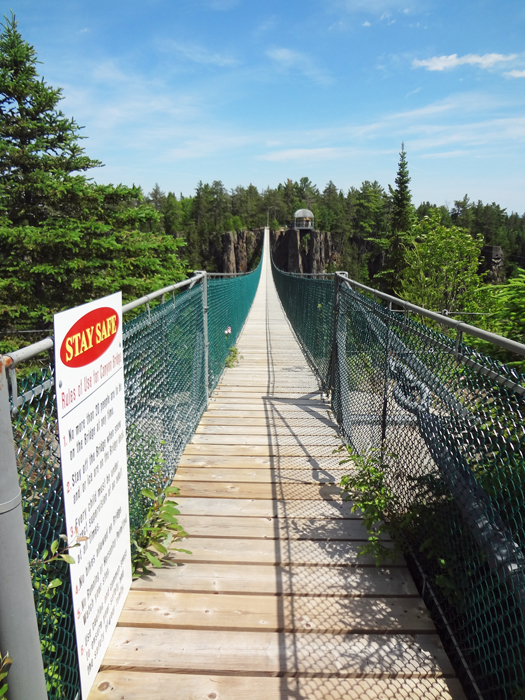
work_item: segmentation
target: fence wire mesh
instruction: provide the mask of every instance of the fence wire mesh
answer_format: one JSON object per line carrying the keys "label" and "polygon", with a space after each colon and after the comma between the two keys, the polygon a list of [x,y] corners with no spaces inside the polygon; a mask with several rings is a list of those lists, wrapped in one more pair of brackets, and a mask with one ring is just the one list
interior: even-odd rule
{"label": "fence wire mesh", "polygon": [[210,275],[208,279],[208,329],[209,351],[209,383],[210,393],[216,387],[221,375],[231,348],[235,345],[241,331],[254,298],[260,279],[262,264],[261,261],[254,272],[232,278],[214,277]]}
{"label": "fence wire mesh", "polygon": [[[46,381],[53,378],[53,366],[49,365],[19,381],[20,394],[24,396],[24,401],[13,417],[12,424],[22,497],[22,502],[37,618],[49,700],[74,700],[80,688],[69,572],[66,563],[59,561],[48,563],[51,544],[65,534],[65,527],[55,391],[53,382]],[[49,587],[55,579],[61,580],[61,586]]]}
{"label": "fence wire mesh", "polygon": [[[329,315],[319,321],[325,343],[319,353],[319,331],[311,315],[328,299],[326,283],[284,273],[274,268],[274,277],[281,301],[306,352],[324,383],[333,383],[332,404],[345,441],[362,456],[369,455],[372,449],[382,449],[384,483],[390,494],[389,512],[383,514],[408,548],[412,570],[469,695],[487,700],[516,700],[525,696],[525,540],[524,377],[441,332],[382,305],[342,283],[338,292],[335,336]],[[332,349],[327,340],[334,337],[333,376],[328,368]],[[304,305],[311,313],[299,311]]]}
{"label": "fence wire mesh", "polygon": [[[143,523],[146,505],[140,494],[158,461],[162,460],[164,477],[173,478],[180,456],[193,434],[207,403],[205,372],[205,328],[204,289],[202,278],[191,289],[187,289],[124,323],[123,330],[130,520],[131,531]],[[65,531],[53,361],[52,356],[43,368],[18,381],[17,398],[12,396],[13,405],[18,404],[12,419],[36,609],[50,700],[76,700],[80,690],[75,634],[68,565],[60,561],[46,564],[44,553]],[[260,263],[256,271],[239,277],[208,280],[209,390],[218,383],[226,359],[244,324],[258,285],[261,268]],[[62,585],[48,587],[57,578]],[[224,334],[229,326],[232,333]]]}
{"label": "fence wire mesh", "polygon": [[132,532],[142,524],[147,504],[139,494],[151,477],[156,463],[163,461],[163,473],[166,478],[173,478],[180,456],[193,433],[206,406],[203,285],[199,282],[194,287],[175,296],[167,302],[141,314],[124,324],[123,330],[129,501],[130,505],[130,528]]}
{"label": "fence wire mesh", "polygon": [[330,380],[329,372],[334,330],[334,284],[333,277],[322,276],[317,279],[312,276],[303,276],[292,273],[283,273],[279,271],[272,264],[274,282],[283,306],[295,332],[307,360],[324,390],[328,392]]}

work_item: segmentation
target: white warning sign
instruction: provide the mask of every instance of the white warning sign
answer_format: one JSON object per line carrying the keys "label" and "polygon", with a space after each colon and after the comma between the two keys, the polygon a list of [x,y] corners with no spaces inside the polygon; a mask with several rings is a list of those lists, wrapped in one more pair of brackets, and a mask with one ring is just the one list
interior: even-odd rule
{"label": "white warning sign", "polygon": [[125,417],[122,331],[122,296],[118,293],[54,316],[56,389],[64,498],[68,540],[72,541],[77,537],[86,537],[79,547],[70,551],[76,563],[70,566],[82,693],[82,698],[86,700],[117,621],[131,583],[131,573]]}

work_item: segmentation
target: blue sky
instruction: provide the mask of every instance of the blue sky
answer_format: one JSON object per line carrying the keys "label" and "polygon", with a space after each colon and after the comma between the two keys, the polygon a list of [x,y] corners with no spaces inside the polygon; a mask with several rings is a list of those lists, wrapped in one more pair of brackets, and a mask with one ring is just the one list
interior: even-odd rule
{"label": "blue sky", "polygon": [[498,203],[512,211],[525,212],[525,2],[519,0],[200,0],[10,0],[1,13],[15,12],[22,35],[36,47],[45,81],[64,90],[63,111],[84,127],[86,153],[105,162],[105,167],[92,173],[96,181],[141,185],[147,193],[157,181],[163,190],[192,195],[198,181],[222,180],[227,188],[253,183],[258,189],[307,176],[322,189],[330,179],[345,190],[366,180],[377,180],[384,186],[393,184],[402,140],[407,151],[414,200],[450,205],[467,192],[472,199]]}

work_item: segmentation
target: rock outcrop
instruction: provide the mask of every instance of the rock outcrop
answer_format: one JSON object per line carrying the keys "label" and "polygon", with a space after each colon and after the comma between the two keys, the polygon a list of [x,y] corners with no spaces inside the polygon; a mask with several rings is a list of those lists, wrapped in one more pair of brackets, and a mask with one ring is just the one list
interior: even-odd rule
{"label": "rock outcrop", "polygon": [[493,284],[501,284],[506,282],[505,275],[504,256],[503,249],[499,246],[492,246],[486,245],[481,249],[480,264],[480,272],[486,273],[487,281]]}
{"label": "rock outcrop", "polygon": [[229,231],[222,235],[222,272],[236,272],[236,263],[235,248],[237,240],[236,239],[237,237],[235,232]]}
{"label": "rock outcrop", "polygon": [[223,234],[221,238],[222,253],[217,262],[218,271],[228,273],[246,272],[253,268],[256,258],[261,254],[264,231],[263,229],[258,229],[251,231],[230,231]]}
{"label": "rock outcrop", "polygon": [[316,230],[294,229],[289,229],[285,231],[271,231],[271,245],[273,257],[276,264],[280,269],[290,272],[307,273],[316,273],[325,272],[329,265],[335,264],[340,254],[340,240],[335,241],[331,233]]}

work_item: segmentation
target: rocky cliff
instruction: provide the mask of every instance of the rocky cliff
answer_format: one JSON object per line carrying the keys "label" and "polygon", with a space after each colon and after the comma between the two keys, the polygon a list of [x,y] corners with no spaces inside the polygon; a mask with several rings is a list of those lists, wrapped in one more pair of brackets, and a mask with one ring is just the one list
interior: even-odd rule
{"label": "rocky cliff", "polygon": [[335,240],[331,233],[316,230],[294,229],[283,231],[271,231],[271,245],[274,261],[279,268],[287,272],[312,273],[325,272],[329,265],[335,265],[341,252],[340,247],[340,236]]}
{"label": "rocky cliff", "polygon": [[217,262],[218,271],[227,273],[246,272],[253,268],[257,258],[261,255],[263,241],[264,229],[257,229],[248,231],[230,231],[223,234],[221,239],[222,247],[219,258]]}

